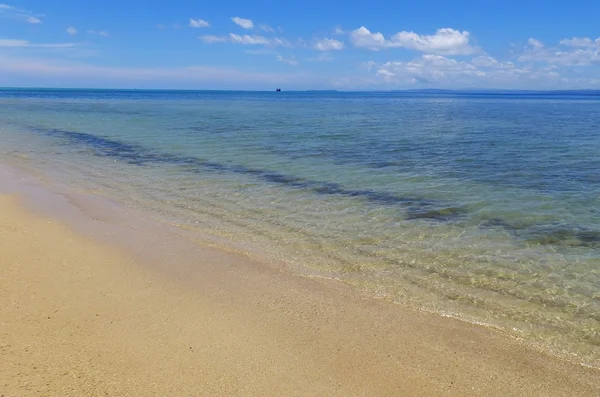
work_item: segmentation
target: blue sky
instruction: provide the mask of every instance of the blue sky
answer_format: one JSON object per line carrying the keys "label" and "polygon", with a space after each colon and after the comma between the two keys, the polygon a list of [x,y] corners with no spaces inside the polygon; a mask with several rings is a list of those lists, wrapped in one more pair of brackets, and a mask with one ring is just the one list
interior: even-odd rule
{"label": "blue sky", "polygon": [[424,2],[410,1],[229,1],[45,0],[0,0],[0,86],[135,88],[248,89],[309,89],[376,90],[422,88],[489,88],[544,89],[600,88],[600,1],[451,1],[431,0]]}

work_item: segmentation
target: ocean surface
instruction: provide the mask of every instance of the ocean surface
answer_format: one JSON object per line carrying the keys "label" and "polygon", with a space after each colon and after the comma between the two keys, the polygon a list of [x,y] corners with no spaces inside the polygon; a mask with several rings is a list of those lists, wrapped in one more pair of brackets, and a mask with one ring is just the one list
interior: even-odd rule
{"label": "ocean surface", "polygon": [[0,89],[0,159],[83,190],[104,195],[160,220],[220,238],[257,255],[285,262],[298,273],[341,280],[371,294],[441,314],[494,325],[535,344],[592,365],[600,364],[600,97],[568,95],[404,93],[144,91]]}

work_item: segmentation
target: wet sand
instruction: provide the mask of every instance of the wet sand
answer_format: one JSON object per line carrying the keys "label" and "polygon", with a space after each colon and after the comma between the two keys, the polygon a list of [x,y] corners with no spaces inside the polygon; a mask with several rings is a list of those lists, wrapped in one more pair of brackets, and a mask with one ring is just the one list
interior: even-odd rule
{"label": "wet sand", "polygon": [[72,196],[53,217],[46,206],[14,192],[6,194],[8,183],[0,174],[5,193],[0,198],[0,396],[145,396],[156,395],[191,396],[595,396],[600,395],[600,372],[543,353],[494,330],[368,298],[337,282],[296,276],[242,256],[142,227],[136,229],[116,212],[102,216]]}

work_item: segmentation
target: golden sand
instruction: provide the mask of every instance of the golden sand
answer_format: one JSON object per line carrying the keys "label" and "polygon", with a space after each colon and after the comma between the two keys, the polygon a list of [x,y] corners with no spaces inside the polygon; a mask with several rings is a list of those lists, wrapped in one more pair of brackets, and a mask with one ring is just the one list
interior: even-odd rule
{"label": "golden sand", "polygon": [[61,222],[26,210],[17,197],[1,195],[0,204],[0,396],[503,396],[600,396],[600,372],[542,354],[492,330],[374,300],[358,297],[348,288],[328,282],[297,277],[260,266],[246,258],[208,248],[195,248],[194,269],[179,266],[177,256],[161,267],[150,266],[140,257],[77,231]]}

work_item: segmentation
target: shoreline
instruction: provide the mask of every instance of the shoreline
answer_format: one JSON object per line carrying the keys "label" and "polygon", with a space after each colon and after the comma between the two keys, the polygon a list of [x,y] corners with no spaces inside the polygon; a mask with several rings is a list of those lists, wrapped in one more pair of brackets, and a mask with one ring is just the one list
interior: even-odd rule
{"label": "shoreline", "polygon": [[[76,393],[98,394],[107,390],[118,395],[162,393],[220,395],[438,395],[590,395],[600,392],[600,371],[544,354],[492,329],[362,296],[350,287],[334,281],[295,276],[234,253],[196,244],[127,214],[100,210],[101,205],[62,196],[37,196],[45,189],[32,183],[17,187],[18,181],[8,182],[5,169],[0,175],[0,199],[3,269],[7,282],[0,292],[12,305],[2,310],[0,322],[8,325],[1,351],[7,358],[0,384],[9,384],[8,395],[28,394],[19,384],[45,379],[49,385],[34,386],[50,395],[62,395],[73,387]],[[55,309],[61,324],[53,324],[44,317]],[[55,370],[60,367],[79,376],[66,379]]]}
{"label": "shoreline", "polygon": [[[127,252],[133,253],[144,262],[160,268],[155,256],[140,247],[139,241],[129,236],[144,234],[154,248],[163,245],[168,235],[171,246],[178,246],[177,250],[187,250],[179,243],[183,241],[204,248],[214,249],[238,256],[271,270],[280,271],[299,277],[313,279],[326,284],[331,288],[348,288],[350,294],[360,296],[365,299],[380,299],[402,308],[460,321],[468,324],[487,328],[542,352],[576,364],[600,370],[600,356],[573,349],[562,341],[558,344],[540,340],[536,335],[528,334],[524,328],[527,324],[514,327],[498,322],[498,318],[485,318],[485,313],[475,313],[429,307],[418,302],[394,299],[391,295],[353,284],[350,280],[331,275],[286,257],[283,252],[275,254],[263,252],[257,247],[216,234],[156,217],[145,209],[141,210],[121,202],[95,190],[86,190],[58,182],[57,175],[51,177],[37,169],[8,161],[0,164],[0,177],[9,192],[16,191],[27,199],[28,208],[46,216],[60,219],[79,232],[114,246],[124,247]],[[129,234],[122,228],[117,226],[128,225]],[[155,231],[153,236],[146,235],[148,230]],[[186,271],[191,272],[196,271],[189,266]],[[90,223],[89,220],[101,222]]]}

